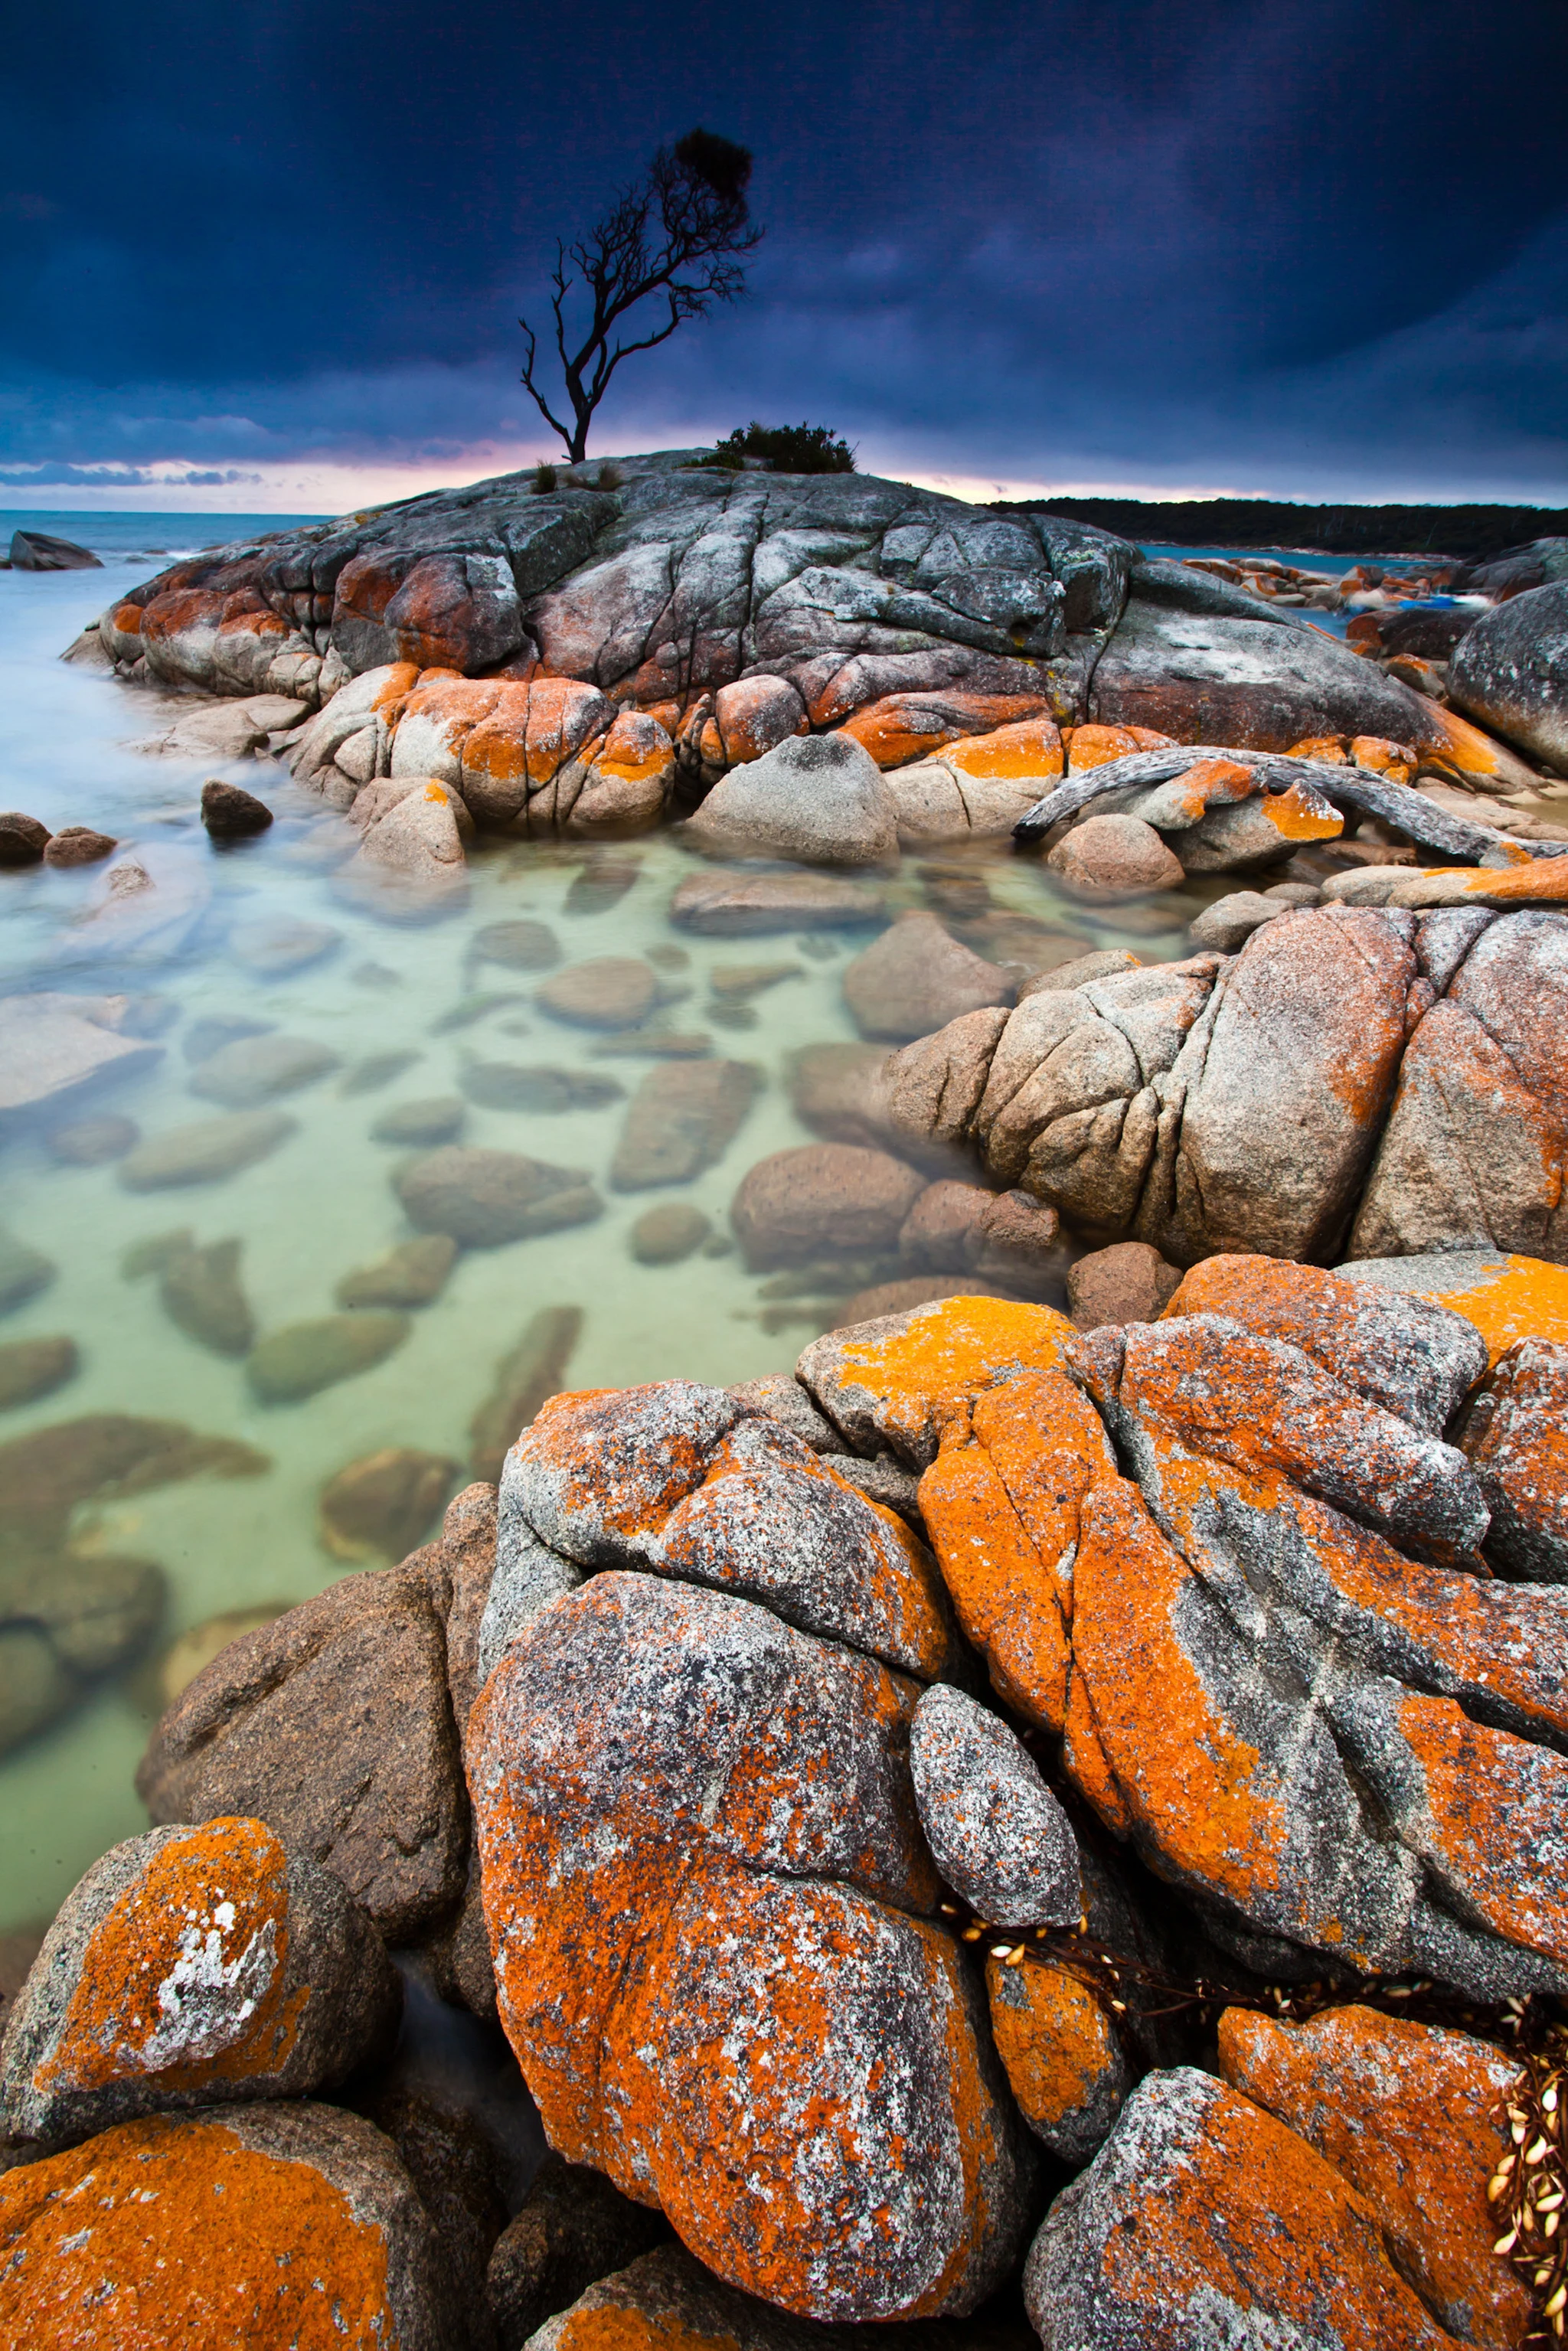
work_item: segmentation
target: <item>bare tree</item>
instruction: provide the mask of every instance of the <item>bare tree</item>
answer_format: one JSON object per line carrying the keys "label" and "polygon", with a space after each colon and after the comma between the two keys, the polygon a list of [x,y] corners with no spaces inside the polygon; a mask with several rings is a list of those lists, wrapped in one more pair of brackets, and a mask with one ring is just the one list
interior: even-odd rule
{"label": "bare tree", "polygon": [[[612,207],[580,242],[558,246],[551,303],[556,349],[573,419],[570,428],[552,410],[538,381],[536,330],[519,319],[528,346],[521,381],[575,465],[584,459],[591,420],[622,360],[667,340],[681,324],[739,298],[746,281],[742,259],[760,244],[764,230],[749,219],[747,193],[753,163],[749,151],[699,127],[655,154],[642,183],[622,191]],[[631,341],[619,340],[620,325],[641,304],[656,301],[665,309],[662,321]],[[574,349],[569,349],[568,300],[580,281],[591,307],[588,327]]]}

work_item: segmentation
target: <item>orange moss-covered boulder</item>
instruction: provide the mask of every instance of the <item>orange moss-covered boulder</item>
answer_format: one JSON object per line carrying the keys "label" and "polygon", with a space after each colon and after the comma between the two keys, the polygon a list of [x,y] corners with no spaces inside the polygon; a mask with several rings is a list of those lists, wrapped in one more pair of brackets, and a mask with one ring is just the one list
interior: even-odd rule
{"label": "orange moss-covered boulder", "polygon": [[1186,2351],[1201,2343],[1261,2351],[1290,2345],[1348,2351],[1449,2351],[1452,2340],[1389,2260],[1374,2204],[1275,2117],[1208,2074],[1183,2068],[1150,2075],[1135,2089],[1093,2164],[1058,2196],[1031,2247],[1023,2282],[1026,2307],[1046,2351]]}
{"label": "orange moss-covered boulder", "polygon": [[862,1495],[787,1427],[721,1390],[676,1380],[632,1389],[563,1395],[545,1405],[508,1454],[501,1485],[495,1576],[481,1635],[481,1665],[486,1671],[541,1604],[597,1570],[625,1567],[705,1584],[765,1603],[789,1624],[844,1641],[928,1680],[944,1669],[951,1637],[941,1584],[926,1551],[896,1514]]}
{"label": "orange moss-covered boulder", "polygon": [[934,1460],[947,1429],[965,1430],[974,1397],[1023,1371],[1048,1369],[1059,1361],[1065,1343],[1075,1334],[1064,1317],[1048,1307],[978,1296],[956,1298],[834,1332],[810,1344],[797,1361],[797,1377],[856,1451],[868,1455],[888,1448],[920,1469]]}
{"label": "orange moss-covered boulder", "polygon": [[456,2316],[448,2303],[435,2232],[388,2138],[359,2116],[329,2106],[292,2103],[257,2105],[126,2122],[65,2153],[11,2170],[0,2179],[0,2337],[8,2343],[80,2351],[127,2351],[127,2346],[200,2345],[209,2351],[445,2351]]}
{"label": "orange moss-covered boulder", "polygon": [[1522,2339],[1530,2316],[1529,2294],[1510,2268],[1494,2254],[1486,2187],[1509,2141],[1500,2110],[1516,2070],[1511,2058],[1492,2043],[1351,2005],[1293,2025],[1233,2008],[1218,2020],[1218,2069],[1229,2085],[1277,2116],[1327,2160],[1372,2208],[1405,2273],[1442,2325],[1464,2342],[1505,2351]]}
{"label": "orange moss-covered boulder", "polygon": [[1031,2131],[1060,2160],[1077,2167],[1088,2161],[1103,2141],[1126,2099],[1133,2077],[1128,2060],[1106,2005],[1085,1982],[1066,1969],[1034,1963],[1012,1965],[991,1956],[986,1972],[992,2035],[1016,2101]]}
{"label": "orange moss-covered boulder", "polygon": [[[925,1918],[937,1887],[916,1823],[905,1743],[917,1686],[843,1646],[810,1638],[747,1600],[612,1571],[534,1614],[489,1677],[470,1725],[469,1761],[501,2017],[557,2151],[604,2169],[624,2192],[664,2210],[689,2248],[729,2283],[800,2314],[841,2320],[969,2310],[996,2285],[1013,2255],[1027,2209],[1029,2168],[956,1942]],[[642,1447],[648,1481],[683,1482],[679,1459]]]}
{"label": "orange moss-covered boulder", "polygon": [[158,1828],[116,1846],[91,1868],[58,1912],[11,2011],[0,2063],[0,2111],[10,2137],[57,2141],[83,2136],[153,2109],[308,2094],[341,2080],[394,2030],[402,1996],[376,1931],[333,1874],[303,1858],[289,1859],[277,1837],[257,1819],[220,1818],[197,1828]]}
{"label": "orange moss-covered boulder", "polygon": [[563,820],[563,829],[572,836],[643,829],[656,822],[668,808],[675,778],[675,747],[669,735],[656,718],[643,712],[622,710],[602,739],[588,745],[585,779]]}
{"label": "orange moss-covered boulder", "polygon": [[1491,1512],[1487,1555],[1500,1573],[1541,1582],[1568,1583],[1568,1345],[1527,1339],[1517,1342],[1502,1355],[1469,1414],[1459,1440],[1474,1468]]}
{"label": "orange moss-covered boulder", "polygon": [[333,643],[353,671],[393,659],[468,674],[506,661],[524,644],[525,632],[514,573],[504,554],[486,551],[432,551],[424,555],[374,547],[352,557],[337,574],[330,624]]}
{"label": "orange moss-covered boulder", "polygon": [[998,729],[1051,716],[1051,702],[1046,695],[998,695],[953,690],[940,693],[916,692],[888,695],[856,710],[839,730],[862,745],[881,768],[895,768],[964,737],[994,736]]}
{"label": "orange moss-covered boulder", "polygon": [[[255,585],[238,579],[231,585],[221,577],[211,585],[172,585],[141,608],[139,631],[127,628],[131,609],[120,606],[114,616],[115,657],[143,658],[150,675],[164,684],[226,694],[277,694],[315,703],[323,662],[310,640],[268,605]],[[242,574],[246,567],[238,564],[229,569]]]}
{"label": "orange moss-covered boulder", "polygon": [[1140,750],[1174,747],[1175,738],[1148,727],[1086,723],[1072,729],[1068,739],[1068,772],[1075,777]]}
{"label": "orange moss-covered boulder", "polygon": [[757,759],[786,739],[810,731],[806,707],[796,686],[787,678],[759,674],[720,686],[716,694],[701,695],[684,717],[680,729],[680,753],[684,764],[695,770],[701,781],[710,784],[729,768]]}

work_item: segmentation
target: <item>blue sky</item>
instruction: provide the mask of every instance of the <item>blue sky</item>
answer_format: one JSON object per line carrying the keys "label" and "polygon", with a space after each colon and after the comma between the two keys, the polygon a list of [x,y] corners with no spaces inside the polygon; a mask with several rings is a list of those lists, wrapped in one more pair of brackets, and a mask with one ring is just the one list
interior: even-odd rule
{"label": "blue sky", "polygon": [[1559,3],[1483,9],[1466,0],[1250,0],[1245,5],[992,0],[987,5],[612,7],[416,6],[409,0],[280,0],[242,12],[168,0],[154,13],[58,1],[12,18],[0,111],[0,502],[331,509],[530,461],[549,444],[517,381],[517,311],[538,302],[555,235],[580,227],[659,144],[699,120],[755,150],[754,206],[769,228],[744,304],[626,369],[591,444],[601,452],[709,440],[748,418],[825,421],[857,444],[863,465],[994,496],[997,488],[1568,502],[1568,173],[1563,165],[1568,16]]}

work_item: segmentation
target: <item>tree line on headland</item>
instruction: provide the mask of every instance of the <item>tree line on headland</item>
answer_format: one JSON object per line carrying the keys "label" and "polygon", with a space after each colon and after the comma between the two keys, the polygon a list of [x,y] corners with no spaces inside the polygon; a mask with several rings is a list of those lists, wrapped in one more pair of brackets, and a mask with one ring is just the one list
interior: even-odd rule
{"label": "tree line on headland", "polygon": [[1043,511],[1089,523],[1127,538],[1184,546],[1217,545],[1310,549],[1346,555],[1436,553],[1475,560],[1538,538],[1568,535],[1568,510],[1500,505],[1312,505],[1257,499],[1159,501],[1051,496],[1028,500],[992,502],[997,511]]}

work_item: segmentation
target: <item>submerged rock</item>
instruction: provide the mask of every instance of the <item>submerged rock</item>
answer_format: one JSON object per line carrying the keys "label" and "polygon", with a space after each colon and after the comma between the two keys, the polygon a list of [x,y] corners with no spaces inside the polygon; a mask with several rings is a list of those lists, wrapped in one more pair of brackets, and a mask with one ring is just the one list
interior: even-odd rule
{"label": "submerged rock", "polygon": [[612,1190],[626,1192],[687,1181],[719,1160],[748,1114],[759,1085],[758,1072],[747,1063],[706,1059],[688,1062],[673,1062],[649,1071],[630,1103],[612,1163],[609,1180]]}
{"label": "submerged rock", "polygon": [[671,903],[671,920],[679,927],[705,935],[739,936],[859,925],[878,921],[885,909],[882,893],[864,883],[821,873],[789,874],[722,871],[691,875],[678,885]]}
{"label": "submerged rock", "polygon": [[329,1049],[312,1040],[268,1034],[233,1040],[203,1059],[190,1082],[191,1092],[235,1109],[246,1109],[298,1091],[339,1067],[339,1057]]}
{"label": "submerged rock", "polygon": [[441,1509],[459,1466],[454,1461],[413,1448],[390,1447],[356,1460],[336,1474],[324,1488],[319,1506],[320,1531],[328,1550],[340,1559],[360,1560],[378,1555],[395,1564],[423,1541]]}
{"label": "submerged rock", "polygon": [[682,1262],[701,1248],[712,1232],[711,1221],[707,1215],[689,1203],[668,1203],[644,1211],[632,1226],[630,1238],[631,1253],[637,1263],[658,1265]]}
{"label": "submerged rock", "polygon": [[248,1353],[256,1339],[255,1319],[238,1274],[242,1240],[232,1238],[203,1247],[173,1244],[163,1258],[159,1280],[160,1300],[166,1313],[188,1335],[220,1354],[240,1357]]}
{"label": "submerged rock", "polygon": [[925,1034],[971,1010],[1011,1003],[1013,990],[1009,976],[961,945],[934,914],[914,910],[904,914],[844,969],[844,997],[857,1026],[864,1037],[902,1042]]}
{"label": "submerged rock", "polygon": [[453,1142],[461,1130],[467,1113],[463,1098],[455,1094],[421,1098],[395,1104],[379,1115],[370,1130],[373,1140],[401,1146],[431,1146]]}
{"label": "submerged rock", "polygon": [[52,868],[66,870],[91,864],[112,853],[120,844],[117,839],[87,826],[67,826],[50,837],[44,849],[44,862]]}
{"label": "submerged rock", "polygon": [[896,1249],[900,1230],[925,1183],[917,1172],[884,1152],[841,1143],[800,1146],[772,1154],[757,1164],[743,1180],[731,1205],[731,1221],[748,1268],[755,1271],[835,1256],[851,1256],[879,1249]]}
{"label": "submerged rock", "polygon": [[663,988],[656,971],[639,956],[605,956],[569,966],[537,989],[536,998],[541,1008],[558,1019],[594,1029],[615,1029],[638,1026],[662,999]]}
{"label": "submerged rock", "polygon": [[140,1139],[141,1130],[130,1117],[105,1113],[98,1116],[78,1120],[50,1131],[45,1141],[51,1156],[60,1165],[91,1166],[107,1164],[123,1156]]}
{"label": "submerged rock", "polygon": [[446,1234],[430,1234],[398,1244],[379,1259],[341,1278],[334,1293],[336,1303],[344,1310],[369,1308],[416,1308],[432,1302],[442,1291],[457,1259],[457,1244]]}
{"label": "submerged rock", "polygon": [[580,1307],[563,1305],[542,1309],[531,1318],[517,1345],[498,1362],[490,1393],[476,1410],[469,1425],[471,1475],[492,1485],[498,1482],[507,1453],[545,1404],[564,1384],[570,1357],[580,1335],[583,1319]]}
{"label": "submerged rock", "polygon": [[131,1191],[144,1191],[221,1181],[270,1155],[298,1131],[297,1122],[285,1113],[259,1110],[232,1113],[167,1130],[144,1140],[119,1165],[119,1181]]}
{"label": "submerged rock", "polygon": [[65,1335],[34,1337],[0,1345],[0,1409],[11,1409],[42,1398],[70,1381],[79,1367],[79,1353],[75,1341]]}
{"label": "submerged rock", "polygon": [[404,1342],[412,1327],[406,1315],[392,1311],[367,1310],[298,1322],[268,1334],[256,1344],[246,1360],[246,1376],[255,1395],[265,1404],[298,1403],[323,1388],[371,1369]]}
{"label": "submerged rock", "polygon": [[239,786],[212,778],[203,785],[201,799],[201,819],[208,833],[217,839],[237,839],[254,836],[270,828],[274,815],[266,804]]}
{"label": "submerged rock", "polygon": [[395,1178],[395,1188],[411,1222],[423,1232],[445,1233],[462,1247],[493,1247],[593,1219],[603,1207],[586,1175],[500,1150],[452,1147],[429,1153],[407,1165]]}

